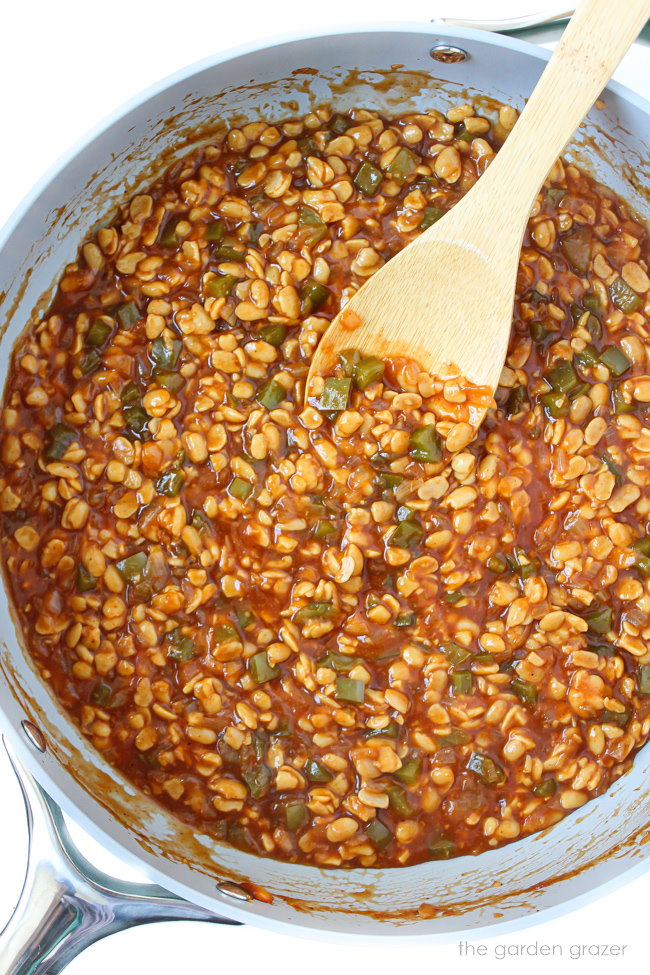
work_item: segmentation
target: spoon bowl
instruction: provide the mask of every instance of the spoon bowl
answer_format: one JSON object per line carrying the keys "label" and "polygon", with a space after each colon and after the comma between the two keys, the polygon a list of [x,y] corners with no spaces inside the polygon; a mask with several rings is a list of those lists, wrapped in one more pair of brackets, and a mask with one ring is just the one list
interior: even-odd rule
{"label": "spoon bowl", "polygon": [[564,147],[610,78],[617,65],[650,16],[650,0],[625,0],[625,4],[613,5],[611,0],[583,0],[567,27],[553,55],[513,130],[474,187],[452,209],[382,267],[358,290],[329,326],[312,360],[306,388],[309,396],[312,378],[332,373],[340,352],[352,348],[383,359],[408,356],[434,377],[450,366],[474,385],[497,389],[509,342],[519,257],[526,226],[537,195]]}

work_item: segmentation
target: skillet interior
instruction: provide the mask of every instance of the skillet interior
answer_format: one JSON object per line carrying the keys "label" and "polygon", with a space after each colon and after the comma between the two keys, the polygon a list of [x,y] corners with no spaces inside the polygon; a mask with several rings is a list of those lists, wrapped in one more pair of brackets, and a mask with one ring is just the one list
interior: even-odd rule
{"label": "skillet interior", "polygon": [[[395,870],[325,871],[256,858],[201,836],[134,790],[92,750],[40,682],[19,642],[3,590],[0,594],[2,632],[0,704],[7,729],[17,729],[26,716],[41,726],[49,745],[44,756],[29,752],[18,734],[19,753],[53,796],[107,842],[140,859],[158,882],[189,899],[234,917],[257,915],[259,923],[283,923],[350,934],[441,934],[516,920],[585,893],[643,861],[650,813],[650,748],[640,751],[633,769],[606,793],[548,831],[483,855]],[[278,120],[324,102],[335,102],[340,109],[367,105],[391,114],[430,107],[443,108],[480,93],[520,107],[543,69],[545,54],[518,41],[471,32],[400,26],[291,41],[187,70],[123,110],[41,186],[20,210],[0,248],[0,370],[5,374],[11,347],[36,306],[45,307],[48,289],[86,236],[109,219],[117,204],[148,183],[185,147],[205,140],[218,122],[230,124],[257,117]],[[621,194],[648,222],[650,207],[643,188],[650,183],[650,106],[615,88],[578,134],[567,155]],[[238,908],[216,891],[216,879],[251,880],[273,893],[274,903]],[[428,49],[442,40],[462,46],[471,56],[464,63],[445,65],[431,62]],[[431,905],[424,920],[417,912],[421,904]]]}

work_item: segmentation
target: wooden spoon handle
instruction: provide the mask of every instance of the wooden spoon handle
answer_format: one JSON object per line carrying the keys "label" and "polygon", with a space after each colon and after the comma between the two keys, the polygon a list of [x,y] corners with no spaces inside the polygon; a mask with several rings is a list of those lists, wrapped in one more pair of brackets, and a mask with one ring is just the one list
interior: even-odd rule
{"label": "wooden spoon handle", "polygon": [[502,214],[503,224],[499,231],[512,230],[512,216],[521,210],[522,218],[527,216],[535,196],[555,161],[609,80],[614,70],[650,16],[650,0],[582,0],[509,137],[478,184],[485,193],[496,193],[493,215]]}

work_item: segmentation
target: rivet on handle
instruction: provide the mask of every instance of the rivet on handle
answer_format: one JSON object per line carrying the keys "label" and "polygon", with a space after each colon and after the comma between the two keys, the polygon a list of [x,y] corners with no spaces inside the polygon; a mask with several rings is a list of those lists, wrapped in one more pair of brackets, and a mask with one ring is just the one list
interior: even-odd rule
{"label": "rivet on handle", "polygon": [[217,889],[223,894],[236,900],[249,902],[255,899],[239,885],[230,881],[225,881],[217,884]]}
{"label": "rivet on handle", "polygon": [[25,719],[21,724],[22,729],[27,739],[33,747],[42,753],[46,751],[47,745],[45,737],[39,728],[29,720]]}
{"label": "rivet on handle", "polygon": [[430,51],[431,58],[437,61],[445,63],[455,63],[462,62],[470,57],[467,51],[459,47],[444,44],[440,44],[433,47]]}

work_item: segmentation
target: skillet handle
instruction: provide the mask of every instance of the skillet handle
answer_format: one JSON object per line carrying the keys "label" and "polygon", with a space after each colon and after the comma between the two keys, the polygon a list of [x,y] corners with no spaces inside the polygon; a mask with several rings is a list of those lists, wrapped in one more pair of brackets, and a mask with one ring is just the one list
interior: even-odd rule
{"label": "skillet handle", "polygon": [[89,945],[115,932],[131,927],[156,921],[197,920],[226,924],[236,923],[176,897],[156,885],[143,885],[120,881],[96,869],[78,850],[71,839],[60,809],[23,769],[19,769],[11,755],[10,760],[20,784],[27,812],[29,851],[25,881],[16,909],[0,936],[0,975],[57,975]]}

